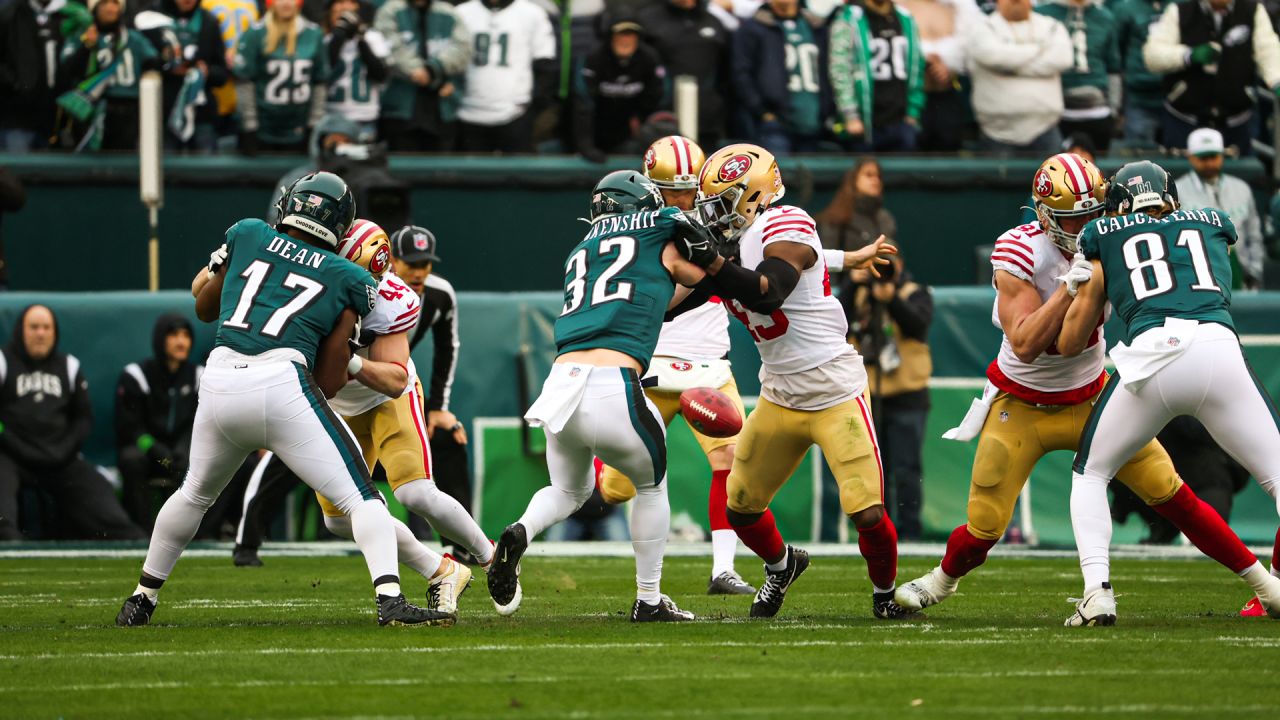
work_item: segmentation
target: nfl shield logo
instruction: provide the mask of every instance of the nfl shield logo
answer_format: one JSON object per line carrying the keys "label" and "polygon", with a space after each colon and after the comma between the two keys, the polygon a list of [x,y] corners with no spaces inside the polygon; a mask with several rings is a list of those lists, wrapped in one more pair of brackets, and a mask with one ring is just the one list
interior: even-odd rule
{"label": "nfl shield logo", "polygon": [[429,241],[427,235],[420,233],[414,235],[413,239],[415,250],[424,251],[429,248]]}

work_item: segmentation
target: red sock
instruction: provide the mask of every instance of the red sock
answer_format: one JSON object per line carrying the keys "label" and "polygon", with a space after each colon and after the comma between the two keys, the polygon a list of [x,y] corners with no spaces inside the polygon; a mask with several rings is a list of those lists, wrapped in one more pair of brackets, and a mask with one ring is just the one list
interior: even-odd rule
{"label": "red sock", "polygon": [[708,520],[712,531],[732,529],[726,517],[727,501],[727,480],[730,470],[715,470],[712,474],[708,505]]}
{"label": "red sock", "polygon": [[886,512],[878,523],[868,528],[858,528],[860,550],[866,562],[869,577],[876,588],[888,589],[894,587],[897,571],[897,532],[895,526]]}
{"label": "red sock", "polygon": [[772,510],[766,510],[759,519],[750,525],[742,526],[737,526],[733,528],[741,541],[761,558],[767,562],[775,562],[784,557],[786,551],[784,542],[777,528]]}
{"label": "red sock", "polygon": [[1195,494],[1185,483],[1169,501],[1151,507],[1174,524],[1202,552],[1234,572],[1238,573],[1251,566],[1257,559],[1240,540],[1218,513]]}
{"label": "red sock", "polygon": [[961,525],[952,532],[947,543],[946,552],[940,566],[945,574],[953,578],[960,578],[985,562],[988,552],[996,544],[996,540],[988,540],[977,538],[970,533],[966,525]]}
{"label": "red sock", "polygon": [[1280,529],[1278,529],[1273,548],[1273,552],[1270,569],[1275,573],[1280,567]]}

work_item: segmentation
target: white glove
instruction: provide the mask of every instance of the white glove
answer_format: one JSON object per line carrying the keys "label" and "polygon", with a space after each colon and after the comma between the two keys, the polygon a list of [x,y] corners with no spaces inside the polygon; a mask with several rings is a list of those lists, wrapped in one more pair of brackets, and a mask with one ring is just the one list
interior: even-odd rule
{"label": "white glove", "polygon": [[215,274],[220,266],[226,262],[228,255],[228,250],[227,246],[224,242],[220,247],[211,253],[208,268],[209,275],[211,276]]}
{"label": "white glove", "polygon": [[1079,285],[1088,281],[1092,278],[1093,267],[1091,262],[1087,260],[1081,253],[1075,253],[1071,267],[1065,274],[1054,279],[1065,283],[1068,294],[1072,297],[1076,297]]}

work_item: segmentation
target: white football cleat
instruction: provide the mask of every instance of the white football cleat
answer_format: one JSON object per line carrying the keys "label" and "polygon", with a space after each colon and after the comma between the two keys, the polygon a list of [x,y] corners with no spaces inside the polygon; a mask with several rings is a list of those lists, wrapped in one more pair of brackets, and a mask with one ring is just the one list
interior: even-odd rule
{"label": "white football cleat", "polygon": [[940,567],[936,567],[923,576],[898,587],[894,595],[894,602],[905,610],[916,612],[922,609],[942,602],[954,593],[958,585],[958,581],[947,583],[939,576],[942,572]]}
{"label": "white football cleat", "polygon": [[1116,604],[1114,592],[1110,583],[1104,582],[1100,588],[1088,593],[1084,599],[1072,599],[1076,604],[1076,611],[1063,624],[1068,627],[1101,626],[1114,626],[1116,622]]}
{"label": "white football cleat", "polygon": [[468,587],[472,578],[472,571],[464,564],[446,555],[450,565],[449,571],[430,579],[427,594],[429,609],[447,613],[457,614],[457,600]]}

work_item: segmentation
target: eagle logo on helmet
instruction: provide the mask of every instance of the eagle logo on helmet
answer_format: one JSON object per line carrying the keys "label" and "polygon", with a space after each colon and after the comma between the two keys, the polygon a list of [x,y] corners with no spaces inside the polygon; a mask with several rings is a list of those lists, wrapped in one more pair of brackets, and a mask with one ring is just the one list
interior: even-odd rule
{"label": "eagle logo on helmet", "polygon": [[723,182],[732,182],[740,178],[747,173],[752,164],[752,159],[747,154],[739,154],[731,158],[722,165],[717,174],[718,179]]}
{"label": "eagle logo on helmet", "polygon": [[1033,187],[1034,191],[1038,196],[1047,197],[1052,194],[1053,186],[1049,175],[1045,170],[1041,169],[1037,175]]}
{"label": "eagle logo on helmet", "polygon": [[386,270],[390,261],[390,256],[389,251],[386,245],[382,245],[377,248],[369,263],[369,271],[376,276],[381,276]]}
{"label": "eagle logo on helmet", "polygon": [[644,162],[647,169],[651,170],[656,167],[657,161],[656,153],[652,146],[646,152],[644,159]]}

